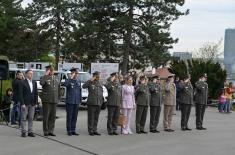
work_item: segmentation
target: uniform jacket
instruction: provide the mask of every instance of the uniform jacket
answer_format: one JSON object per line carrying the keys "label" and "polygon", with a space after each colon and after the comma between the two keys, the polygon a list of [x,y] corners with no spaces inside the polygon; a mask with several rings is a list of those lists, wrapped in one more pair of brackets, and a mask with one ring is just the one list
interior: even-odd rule
{"label": "uniform jacket", "polygon": [[176,105],[176,87],[174,83],[170,82],[168,82],[165,87],[165,96],[164,105]]}
{"label": "uniform jacket", "polygon": [[81,87],[81,81],[77,79],[67,79],[64,84],[64,87],[65,85],[67,91],[66,96],[66,104],[80,104],[82,100]]}
{"label": "uniform jacket", "polygon": [[136,92],[136,101],[137,105],[148,106],[149,106],[150,100],[150,93],[148,85],[142,84],[141,84],[137,87]]}
{"label": "uniform jacket", "polygon": [[161,106],[162,102],[162,88],[161,84],[156,83],[152,82],[149,83],[149,88],[151,95],[150,102],[150,106]]}
{"label": "uniform jacket", "polygon": [[82,87],[85,88],[87,88],[89,93],[87,103],[87,105],[96,105],[101,106],[103,103],[103,88],[102,84],[98,81],[93,81],[89,80],[85,83],[84,83]]}
{"label": "uniform jacket", "polygon": [[192,105],[193,103],[193,93],[194,93],[192,84],[191,83],[191,82],[186,83],[182,82],[181,83],[180,82],[178,86],[180,90],[179,93],[180,93],[179,97],[180,96],[179,100],[181,104],[188,104]]}
{"label": "uniform jacket", "polygon": [[208,93],[208,84],[206,82],[202,81],[197,81],[195,84],[195,103],[198,104],[207,105]]}
{"label": "uniform jacket", "polygon": [[42,86],[42,94],[41,98],[43,103],[58,103],[59,101],[60,84],[58,79],[53,75],[54,76],[47,75],[45,75],[41,78],[40,83]]}
{"label": "uniform jacket", "polygon": [[122,87],[120,83],[117,83],[110,81],[109,80],[105,86],[108,92],[108,96],[107,105],[116,106],[121,106],[122,98]]}

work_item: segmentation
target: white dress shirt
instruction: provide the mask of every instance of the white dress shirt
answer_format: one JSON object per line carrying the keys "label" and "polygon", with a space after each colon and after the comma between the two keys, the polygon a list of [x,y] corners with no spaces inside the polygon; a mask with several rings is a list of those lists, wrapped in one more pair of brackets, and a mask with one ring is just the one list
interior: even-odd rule
{"label": "white dress shirt", "polygon": [[27,78],[28,83],[30,87],[31,93],[33,92],[33,85],[32,80],[30,80]]}

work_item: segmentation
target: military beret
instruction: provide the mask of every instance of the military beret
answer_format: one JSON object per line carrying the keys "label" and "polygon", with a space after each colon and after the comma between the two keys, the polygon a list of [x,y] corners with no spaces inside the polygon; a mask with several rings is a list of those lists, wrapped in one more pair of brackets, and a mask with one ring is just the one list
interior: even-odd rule
{"label": "military beret", "polygon": [[54,67],[51,65],[45,66],[46,69],[49,69]]}
{"label": "military beret", "polygon": [[77,70],[77,68],[71,68],[70,71],[72,72],[76,72]]}
{"label": "military beret", "polygon": [[117,75],[117,72],[114,72],[110,74],[110,76],[114,76]]}
{"label": "military beret", "polygon": [[95,71],[93,74],[92,72],[93,76],[99,75],[101,73],[99,71]]}

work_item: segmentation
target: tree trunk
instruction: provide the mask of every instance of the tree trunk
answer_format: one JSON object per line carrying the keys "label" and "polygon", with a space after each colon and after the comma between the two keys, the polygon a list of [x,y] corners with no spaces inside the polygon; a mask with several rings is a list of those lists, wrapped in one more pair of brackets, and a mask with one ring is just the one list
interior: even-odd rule
{"label": "tree trunk", "polygon": [[130,23],[128,29],[127,27],[127,32],[124,36],[124,53],[123,58],[122,73],[124,75],[126,75],[129,69],[129,59],[131,48],[130,49],[131,43],[131,36],[132,32],[133,18],[133,4],[131,4],[129,10],[128,14],[130,21],[129,21]]}
{"label": "tree trunk", "polygon": [[55,70],[58,70],[58,66],[60,55],[60,39],[61,35],[60,34],[61,22],[59,10],[58,11],[56,17],[57,15],[56,33],[56,44],[55,51],[56,49],[55,53],[56,55],[56,59],[55,64],[56,62],[55,66]]}

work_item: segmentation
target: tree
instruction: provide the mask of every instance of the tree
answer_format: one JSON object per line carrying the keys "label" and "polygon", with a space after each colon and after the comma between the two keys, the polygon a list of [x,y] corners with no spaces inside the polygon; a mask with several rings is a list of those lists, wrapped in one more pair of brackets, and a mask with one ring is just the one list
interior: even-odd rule
{"label": "tree", "polygon": [[15,58],[18,56],[20,48],[19,49],[20,42],[19,37],[21,36],[24,29],[23,28],[23,21],[24,11],[21,5],[22,0],[6,0],[0,2],[0,53],[10,57],[11,58]]}
{"label": "tree", "polygon": [[[119,0],[107,0],[105,1],[88,0],[80,2],[80,10],[78,20],[79,23],[78,30],[75,34],[75,41],[74,43],[79,49],[78,53],[82,56],[80,57],[86,56],[87,60],[94,61],[117,61],[121,64],[123,75],[131,68],[142,68],[152,63],[156,66],[163,64],[167,60],[162,58],[169,58],[168,48],[172,48],[172,44],[177,42],[177,39],[173,39],[170,35],[170,28],[172,21],[177,20],[179,16],[186,15],[189,11],[182,12],[178,10],[178,6],[182,6],[184,4],[184,0],[169,1],[168,0],[162,1],[154,1],[132,0],[127,1]],[[165,61],[158,61],[163,60]]]}
{"label": "tree", "polygon": [[226,72],[221,66],[218,62],[215,62],[211,60],[207,60],[191,59],[193,60],[183,61],[178,61],[176,60],[172,61],[171,66],[171,72],[175,74],[181,78],[188,74],[192,75],[191,76],[191,81],[194,86],[195,83],[199,78],[201,74],[206,73],[207,73],[208,77],[209,93],[209,97],[213,98],[214,99],[218,97],[218,93],[222,86],[226,78]]}
{"label": "tree", "polygon": [[217,42],[209,42],[205,43],[202,47],[198,49],[199,50],[195,52],[195,56],[193,57],[199,58],[205,60],[213,60],[213,61],[219,58],[219,56],[223,55],[222,54],[221,49],[223,39],[222,41],[222,39]]}
{"label": "tree", "polygon": [[75,29],[76,29],[76,25],[73,20],[74,20],[75,15],[79,12],[77,12],[78,6],[78,0],[55,0],[51,1],[47,0],[33,0],[32,4],[29,5],[29,12],[31,15],[32,20],[36,22],[37,27],[39,34],[45,34],[46,38],[51,44],[49,48],[50,49],[54,51],[55,51],[56,59],[56,68],[58,67],[57,65],[59,61],[61,49],[62,49],[67,39],[69,40],[71,36],[71,32]]}

